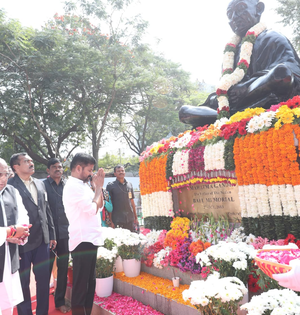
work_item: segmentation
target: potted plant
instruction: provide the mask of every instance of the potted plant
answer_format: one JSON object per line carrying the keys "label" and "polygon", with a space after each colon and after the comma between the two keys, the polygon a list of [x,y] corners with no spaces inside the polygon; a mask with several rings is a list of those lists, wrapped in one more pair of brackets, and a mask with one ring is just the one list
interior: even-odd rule
{"label": "potted plant", "polygon": [[250,302],[241,306],[241,309],[246,310],[249,315],[283,314],[289,314],[294,315],[299,314],[300,304],[300,297],[296,293],[291,290],[287,289],[279,290],[275,289],[262,293],[261,295],[252,297]]}
{"label": "potted plant", "polygon": [[121,243],[118,247],[118,253],[122,259],[123,261],[123,266],[124,272],[127,277],[135,277],[139,275],[140,274],[141,264],[141,260],[143,253],[143,247],[144,249],[143,241],[138,234],[134,233],[131,233],[125,238],[121,241]]}
{"label": "potted plant", "polygon": [[201,252],[196,255],[196,261],[201,264],[202,268],[205,267],[206,273],[212,273],[217,269],[222,277],[229,277],[234,276],[240,279],[245,285],[248,283],[248,279],[254,267],[254,263],[253,259],[255,258],[256,252],[253,246],[242,242],[237,243],[220,241],[217,245],[214,245]]}
{"label": "potted plant", "polygon": [[96,294],[100,297],[106,297],[112,295],[113,285],[113,274],[115,262],[117,255],[117,251],[116,246],[110,250],[104,247],[99,247],[97,252],[96,271]]}
{"label": "potted plant", "polygon": [[239,303],[240,303],[244,296],[248,291],[247,289],[241,280],[235,277],[229,277],[221,278],[219,273],[215,272],[214,274],[210,275],[206,281],[200,280],[192,282],[188,290],[184,290],[182,294],[184,300],[190,300],[191,304],[195,305],[202,315],[213,315],[234,314],[238,314]]}
{"label": "potted plant", "polygon": [[[114,270],[114,272],[123,272],[123,266],[121,257],[118,254],[117,257],[115,261]],[[106,238],[104,241],[104,247],[109,250],[112,250],[115,246],[116,248],[116,244],[113,239],[109,238]]]}

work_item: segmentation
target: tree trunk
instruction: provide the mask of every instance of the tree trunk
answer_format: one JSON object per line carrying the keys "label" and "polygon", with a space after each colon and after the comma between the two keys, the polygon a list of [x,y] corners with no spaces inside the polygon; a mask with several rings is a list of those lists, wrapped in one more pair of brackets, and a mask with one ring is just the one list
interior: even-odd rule
{"label": "tree trunk", "polygon": [[98,168],[99,153],[99,149],[97,143],[97,139],[96,130],[95,126],[93,126],[92,133],[92,154],[96,161],[95,170],[98,171],[99,166]]}

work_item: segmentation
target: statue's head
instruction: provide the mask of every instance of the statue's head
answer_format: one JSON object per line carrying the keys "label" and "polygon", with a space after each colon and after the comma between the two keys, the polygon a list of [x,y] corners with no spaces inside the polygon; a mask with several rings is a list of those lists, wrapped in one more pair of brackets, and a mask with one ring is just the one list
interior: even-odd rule
{"label": "statue's head", "polygon": [[227,10],[227,15],[229,20],[229,24],[232,29],[234,33],[242,37],[244,36],[249,29],[260,21],[260,17],[264,10],[264,4],[258,0],[232,0],[229,4]]}

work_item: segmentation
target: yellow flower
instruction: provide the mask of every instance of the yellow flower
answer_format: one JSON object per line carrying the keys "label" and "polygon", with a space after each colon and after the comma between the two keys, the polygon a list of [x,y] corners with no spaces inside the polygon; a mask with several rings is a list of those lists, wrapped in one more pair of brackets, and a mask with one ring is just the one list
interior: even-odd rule
{"label": "yellow flower", "polygon": [[282,119],[283,124],[291,124],[294,120],[294,115],[290,112],[291,113],[287,113],[281,116],[281,121]]}
{"label": "yellow flower", "polygon": [[152,148],[151,147],[150,153],[154,154],[157,153],[160,147],[165,146],[163,144],[159,144],[157,145]]}
{"label": "yellow flower", "polygon": [[243,119],[247,118],[251,118],[251,117],[260,115],[261,113],[265,112],[265,109],[261,108],[256,108],[250,109],[248,108],[242,112],[238,112],[232,116],[231,117],[228,123],[238,122],[242,120]]}
{"label": "yellow flower", "polygon": [[300,107],[298,107],[292,110],[293,114],[297,116],[298,119],[300,116]]}
{"label": "yellow flower", "polygon": [[274,128],[275,126],[275,130],[279,130],[280,129],[282,125],[281,124],[281,119],[279,119],[275,124]]}

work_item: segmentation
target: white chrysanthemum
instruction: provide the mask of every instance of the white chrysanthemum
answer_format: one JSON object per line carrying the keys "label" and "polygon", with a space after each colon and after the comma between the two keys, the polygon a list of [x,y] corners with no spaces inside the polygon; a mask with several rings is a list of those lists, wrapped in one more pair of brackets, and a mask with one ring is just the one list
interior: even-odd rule
{"label": "white chrysanthemum", "polygon": [[284,314],[299,315],[300,313],[300,297],[293,291],[288,289],[280,290],[274,289],[263,293],[258,296],[253,296],[250,302],[243,305],[241,307],[242,310],[247,310],[249,315],[262,315],[267,312],[273,315],[275,314],[278,315]]}
{"label": "white chrysanthemum", "polygon": [[[225,117],[222,118],[215,121],[217,122],[214,123],[214,127],[218,129],[222,128],[221,127],[229,122],[229,119]],[[223,95],[222,98],[224,97]],[[227,99],[226,96],[225,98]]]}
{"label": "white chrysanthemum", "polygon": [[232,69],[234,64],[234,53],[232,52],[226,52],[223,57],[223,70],[228,69]]}
{"label": "white chrysanthemum", "polygon": [[209,276],[206,281],[198,280],[200,281],[192,281],[192,282],[188,290],[184,290],[182,294],[184,300],[190,300],[191,304],[196,305],[200,305],[205,306],[212,302],[212,299],[220,299],[224,303],[231,301],[240,301],[242,298],[248,291],[245,286],[238,278],[234,277],[219,278],[218,272],[216,275]]}
{"label": "white chrysanthemum", "polygon": [[227,97],[225,96],[219,96],[218,99],[219,108],[220,110],[226,107],[229,107],[229,101]]}

